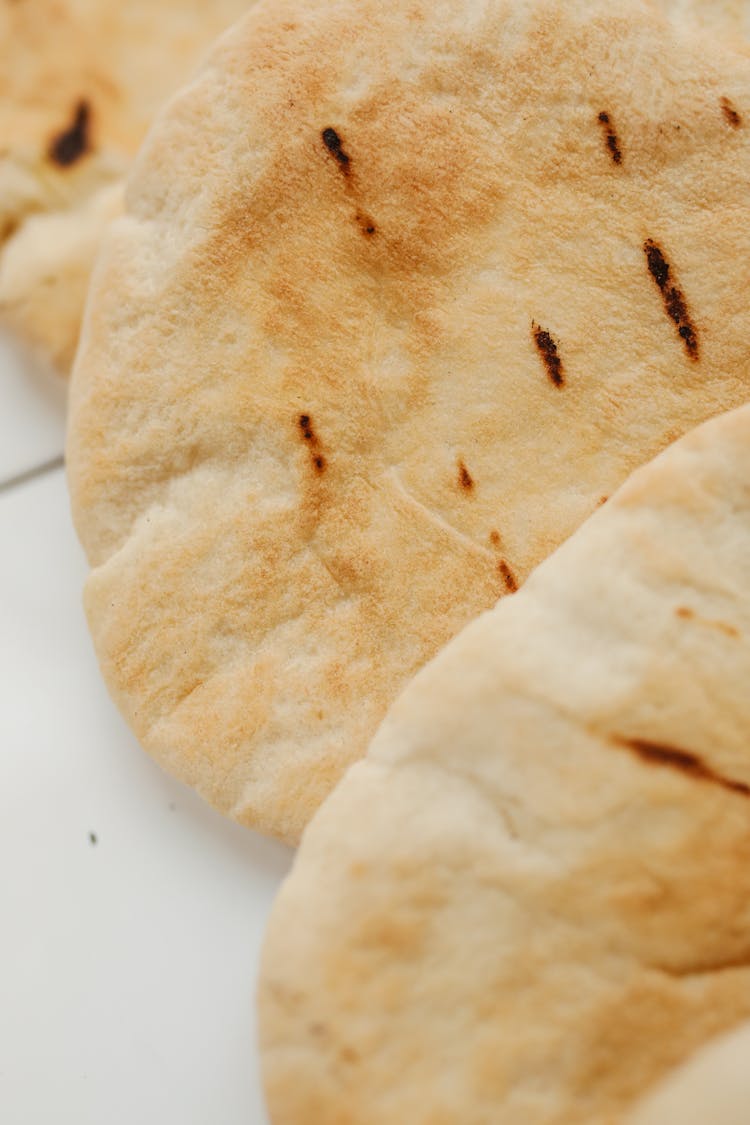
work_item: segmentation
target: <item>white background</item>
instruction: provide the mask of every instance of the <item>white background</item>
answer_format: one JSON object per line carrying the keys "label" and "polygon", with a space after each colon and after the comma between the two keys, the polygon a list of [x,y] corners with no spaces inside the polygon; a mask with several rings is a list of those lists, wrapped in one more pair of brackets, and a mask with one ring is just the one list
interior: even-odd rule
{"label": "white background", "polygon": [[271,899],[289,864],[289,851],[220,818],[189,791],[163,774],[139,748],[110,701],[100,679],[80,604],[86,565],[71,527],[63,468],[57,467],[5,488],[10,479],[62,456],[65,388],[55,377],[32,370],[0,339],[0,1121],[5,1125],[264,1125],[255,1044],[254,993],[259,947]]}

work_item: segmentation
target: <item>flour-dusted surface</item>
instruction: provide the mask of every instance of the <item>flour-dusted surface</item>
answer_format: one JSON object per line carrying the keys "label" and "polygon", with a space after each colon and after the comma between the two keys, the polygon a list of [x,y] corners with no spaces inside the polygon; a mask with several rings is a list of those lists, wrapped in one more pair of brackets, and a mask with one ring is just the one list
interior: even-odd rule
{"label": "flour-dusted surface", "polygon": [[0,4],[0,320],[65,375],[72,365],[89,277],[105,224],[120,211],[123,179],[155,113],[177,85],[187,80],[215,37],[252,6],[250,0],[44,0]]}
{"label": "flour-dusted surface", "polygon": [[661,9],[679,31],[702,36],[708,35],[720,39],[732,48],[746,51],[750,49],[750,4],[745,0],[654,0],[655,5]]}
{"label": "flour-dusted surface", "polygon": [[387,1120],[429,1125],[616,1125],[646,1088],[712,1036],[750,1014],[750,406],[699,428],[631,478],[612,500],[536,571],[522,590],[467,627],[409,685],[378,732],[366,759],[353,767],[313,821],[270,917],[259,998],[265,1075],[273,1125],[378,1125]]}
{"label": "flour-dusted surface", "polygon": [[[146,748],[224,811],[293,840],[348,764],[361,755],[392,699],[421,665],[471,617],[514,588],[640,464],[701,419],[746,400],[750,383],[750,257],[744,244],[750,227],[750,60],[675,41],[658,13],[638,5],[451,1],[279,3],[260,4],[217,49],[204,72],[161,115],[136,166],[126,216],[114,226],[96,279],[73,386],[69,455],[75,519],[93,567],[85,596],[90,623],[108,687]],[[722,98],[736,108],[737,123],[727,121]]]}

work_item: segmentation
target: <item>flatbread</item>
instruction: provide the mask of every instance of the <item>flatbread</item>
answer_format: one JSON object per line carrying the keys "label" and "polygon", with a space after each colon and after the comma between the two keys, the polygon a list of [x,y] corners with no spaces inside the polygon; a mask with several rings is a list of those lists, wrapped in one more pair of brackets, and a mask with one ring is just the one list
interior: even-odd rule
{"label": "flatbread", "polygon": [[628,1125],[732,1125],[746,1125],[750,1117],[750,1024],[744,1024],[741,1028],[709,1044],[667,1078],[643,1103],[628,1120]]}
{"label": "flatbread", "polygon": [[118,188],[157,108],[173,89],[188,78],[213,39],[251,6],[252,0],[4,0],[0,5],[0,322],[14,330],[65,375],[69,371],[76,346],[88,279],[104,225],[118,210]]}
{"label": "flatbread", "polygon": [[364,760],[353,767],[308,828],[291,873],[272,912],[263,956],[260,1010],[266,1088],[273,1125],[379,1125],[388,1121],[429,1125],[616,1125],[640,1093],[705,1041],[750,1015],[750,484],[750,406],[701,427],[632,477],[607,505],[535,572],[521,591],[472,623],[420,672],[389,713]]}
{"label": "flatbread", "polygon": [[111,693],[147,750],[226,813],[292,842],[348,765],[362,754],[389,705],[415,672],[467,621],[514,588],[639,465],[693,425],[748,398],[750,369],[750,60],[673,39],[667,23],[649,6],[513,0],[332,0],[260,4],[214,52],[206,69],[159,119],[140,157],[129,190],[129,214],[113,226],[94,286],[74,379],[68,455],[74,518],[93,568],[84,599],[96,648]]}

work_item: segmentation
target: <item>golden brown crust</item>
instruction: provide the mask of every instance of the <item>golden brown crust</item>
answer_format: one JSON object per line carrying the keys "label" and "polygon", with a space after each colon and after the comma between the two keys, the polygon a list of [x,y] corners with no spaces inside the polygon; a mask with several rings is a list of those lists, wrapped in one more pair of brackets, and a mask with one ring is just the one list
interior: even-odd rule
{"label": "golden brown crust", "polygon": [[360,754],[395,694],[460,625],[518,585],[634,468],[698,422],[747,398],[750,381],[750,253],[750,131],[728,125],[720,98],[750,107],[750,62],[676,40],[660,16],[644,6],[540,2],[279,0],[259,6],[217,49],[206,68],[158,121],[143,151],[129,190],[129,214],[112,229],[95,287],[73,388],[69,457],[74,516],[94,569],[86,597],[92,632],[111,691],[146,747],[224,810],[294,840],[331,784]]}
{"label": "golden brown crust", "polygon": [[472,623],[414,678],[380,729],[364,761],[353,767],[309,825],[294,866],[273,910],[265,945],[259,994],[265,1081],[273,1125],[378,1125],[385,1121],[498,1125],[618,1125],[642,1092],[711,1037],[750,1016],[750,554],[750,406],[702,426],[633,476],[600,511],[535,572],[521,591]]}
{"label": "golden brown crust", "polygon": [[0,319],[67,376],[78,336],[88,280],[105,220],[119,211],[112,201],[156,110],[177,84],[186,80],[214,38],[250,6],[246,0],[24,0],[0,4]]}

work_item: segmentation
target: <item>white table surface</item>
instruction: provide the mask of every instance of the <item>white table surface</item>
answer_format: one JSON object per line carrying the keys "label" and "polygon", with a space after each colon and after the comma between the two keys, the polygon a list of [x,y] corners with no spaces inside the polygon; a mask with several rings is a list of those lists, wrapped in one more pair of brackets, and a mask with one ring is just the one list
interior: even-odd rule
{"label": "white table surface", "polygon": [[0,1122],[12,1125],[261,1125],[265,1122],[255,1049],[254,989],[259,947],[271,899],[289,864],[290,852],[219,817],[188,790],[164,775],[139,748],[110,701],[100,679],[81,608],[81,588],[87,568],[70,523],[63,469],[57,468],[3,489],[3,483],[62,455],[64,388],[50,377],[31,372],[0,344]]}
{"label": "white table surface", "polygon": [[0,335],[0,484],[15,475],[47,463],[62,455],[64,443],[64,421],[65,385],[63,381],[22,357],[9,341]]}

